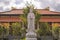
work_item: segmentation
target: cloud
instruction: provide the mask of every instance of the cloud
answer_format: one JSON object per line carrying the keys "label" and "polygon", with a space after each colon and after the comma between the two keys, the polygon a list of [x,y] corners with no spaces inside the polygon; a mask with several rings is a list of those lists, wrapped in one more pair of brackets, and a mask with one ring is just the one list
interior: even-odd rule
{"label": "cloud", "polygon": [[12,7],[13,7],[17,9],[21,9],[25,7],[25,1],[23,0],[15,0],[15,2],[13,2]]}
{"label": "cloud", "polygon": [[39,9],[46,9],[44,8],[48,7],[49,3],[48,0],[36,0],[34,1],[38,2],[39,6]]}
{"label": "cloud", "polygon": [[59,1],[55,0],[54,2],[54,0],[50,0],[49,3],[50,3],[49,6],[50,10],[49,8],[50,11],[60,12],[60,0]]}
{"label": "cloud", "polygon": [[0,6],[0,12],[3,12],[3,8],[4,7]]}
{"label": "cloud", "polygon": [[31,3],[32,1],[32,3],[35,7],[37,9],[46,9],[44,8],[49,7],[49,10],[52,11],[57,11],[58,12],[59,11],[60,13],[60,0],[56,1],[58,0],[0,0],[0,5],[1,3],[0,7],[0,11],[8,11],[13,9],[10,7],[13,7],[17,9],[21,9],[25,7],[26,5],[25,6],[26,2]]}
{"label": "cloud", "polygon": [[23,1],[24,0],[15,0],[14,4],[15,3],[17,5],[21,4]]}

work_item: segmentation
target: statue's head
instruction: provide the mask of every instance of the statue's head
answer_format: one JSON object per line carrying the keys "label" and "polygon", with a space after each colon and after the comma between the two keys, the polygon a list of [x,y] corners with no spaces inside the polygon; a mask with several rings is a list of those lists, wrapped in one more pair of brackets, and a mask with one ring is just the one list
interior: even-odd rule
{"label": "statue's head", "polygon": [[30,6],[30,13],[33,13],[33,8],[34,7]]}
{"label": "statue's head", "polygon": [[35,16],[33,12],[33,7],[31,5],[30,8],[28,15],[28,18],[32,18],[30,19],[35,18]]}
{"label": "statue's head", "polygon": [[30,12],[28,14],[28,18],[35,18],[35,16],[32,9],[30,7]]}

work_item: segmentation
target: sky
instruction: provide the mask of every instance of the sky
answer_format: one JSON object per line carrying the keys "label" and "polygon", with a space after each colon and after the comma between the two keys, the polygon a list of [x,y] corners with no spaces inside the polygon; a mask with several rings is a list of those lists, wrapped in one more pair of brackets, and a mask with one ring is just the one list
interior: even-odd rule
{"label": "sky", "polygon": [[49,7],[49,10],[52,11],[60,12],[60,0],[56,1],[58,0],[0,0],[0,5],[1,3],[0,8],[0,12],[8,11],[12,10],[12,6],[13,7],[17,9],[22,9],[27,6],[26,5],[27,2],[33,4],[36,10],[37,9],[44,9],[48,7]]}

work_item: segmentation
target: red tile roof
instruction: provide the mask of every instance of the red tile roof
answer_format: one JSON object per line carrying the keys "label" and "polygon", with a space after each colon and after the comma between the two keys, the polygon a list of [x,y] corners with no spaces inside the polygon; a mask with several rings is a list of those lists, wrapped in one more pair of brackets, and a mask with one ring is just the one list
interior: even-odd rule
{"label": "red tile roof", "polygon": [[[23,9],[16,9],[6,12],[0,12],[0,14],[23,14]],[[53,12],[48,10],[44,10],[40,9],[42,10],[38,9],[36,10],[41,14],[60,14],[60,12]]]}
{"label": "red tile roof", "polygon": [[[43,22],[60,22],[60,18],[56,17],[58,18],[51,18],[53,17],[47,18],[49,17],[44,18],[46,17],[40,17],[42,18],[38,21]],[[18,22],[23,21],[19,18],[15,18],[17,17],[13,18],[14,17],[10,18],[0,18],[0,22]],[[21,9],[17,9],[19,10],[16,9],[14,10],[12,10],[8,12],[0,12],[0,14],[23,14],[23,10]],[[51,14],[57,15],[55,14],[60,15],[60,12],[53,12],[46,10],[41,10],[37,9],[37,10],[39,13],[40,14],[44,14],[42,15],[47,14],[51,15],[49,14],[53,15]]]}
{"label": "red tile roof", "polygon": [[0,14],[23,14],[23,10],[21,9],[15,9],[10,11],[4,12],[0,12]]}
{"label": "red tile roof", "polygon": [[3,17],[3,19],[1,16],[0,21],[1,22],[22,22],[20,18],[16,18],[15,16],[15,18],[11,17],[6,17],[8,18]]}
{"label": "red tile roof", "polygon": [[36,10],[41,14],[60,14],[60,12],[54,12],[47,10]]}
{"label": "red tile roof", "polygon": [[57,18],[53,17],[55,18],[49,17],[50,18],[45,17],[41,17],[39,21],[42,22],[60,22],[60,18]]}

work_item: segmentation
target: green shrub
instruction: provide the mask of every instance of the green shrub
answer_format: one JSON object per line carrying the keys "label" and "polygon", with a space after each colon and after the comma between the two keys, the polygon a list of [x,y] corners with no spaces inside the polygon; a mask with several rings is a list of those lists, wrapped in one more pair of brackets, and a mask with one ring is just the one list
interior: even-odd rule
{"label": "green shrub", "polygon": [[53,37],[56,39],[58,39],[59,35],[59,27],[53,27],[52,30]]}
{"label": "green shrub", "polygon": [[50,28],[48,24],[49,23],[42,23],[41,22],[40,27],[37,31],[37,32],[40,36],[49,35],[51,34]]}

